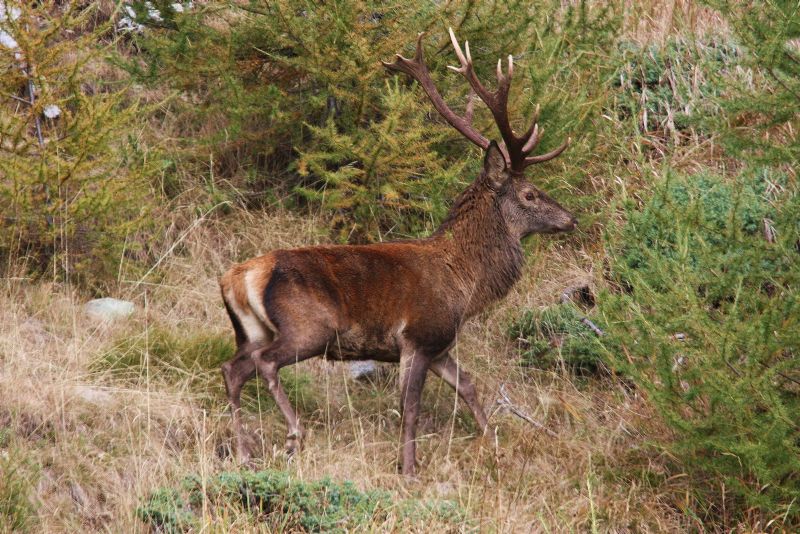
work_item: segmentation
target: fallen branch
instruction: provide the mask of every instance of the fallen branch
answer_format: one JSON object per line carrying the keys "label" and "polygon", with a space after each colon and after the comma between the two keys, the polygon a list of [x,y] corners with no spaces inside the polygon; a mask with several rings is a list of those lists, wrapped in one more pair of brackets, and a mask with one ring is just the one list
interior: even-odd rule
{"label": "fallen branch", "polygon": [[505,408],[515,415],[541,430],[542,430],[552,437],[557,437],[557,434],[538,421],[527,414],[513,404],[508,395],[504,384],[501,384],[499,392],[501,397],[496,402],[501,408]]}
{"label": "fallen branch", "polygon": [[[564,290],[561,295],[561,302],[565,304],[568,303],[573,302],[572,296],[576,291],[588,291],[588,286],[571,286]],[[594,334],[600,337],[605,335],[603,331],[589,319],[583,315],[579,321],[592,330]]]}

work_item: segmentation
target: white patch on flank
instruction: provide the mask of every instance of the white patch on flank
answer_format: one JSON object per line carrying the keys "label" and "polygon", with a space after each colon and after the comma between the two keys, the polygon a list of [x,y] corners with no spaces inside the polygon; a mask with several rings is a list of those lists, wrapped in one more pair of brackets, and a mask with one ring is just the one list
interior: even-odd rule
{"label": "white patch on flank", "polygon": [[233,290],[229,289],[226,295],[227,301],[236,317],[238,318],[247,339],[251,342],[255,343],[267,340],[267,333],[263,323],[249,310],[244,310],[237,301]]}
{"label": "white patch on flank", "polygon": [[398,337],[402,336],[403,332],[407,326],[407,322],[403,319],[399,323],[395,329],[395,336]]}
{"label": "white patch on flank", "polygon": [[278,332],[267,315],[263,299],[265,287],[258,287],[254,279],[258,272],[251,270],[245,273],[244,280],[248,302],[251,308],[264,325],[274,333]]}

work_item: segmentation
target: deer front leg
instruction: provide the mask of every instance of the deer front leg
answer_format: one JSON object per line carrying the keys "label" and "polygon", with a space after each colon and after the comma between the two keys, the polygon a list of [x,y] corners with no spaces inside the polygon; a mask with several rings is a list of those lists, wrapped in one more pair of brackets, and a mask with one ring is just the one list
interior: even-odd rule
{"label": "deer front leg", "polygon": [[477,392],[470,378],[469,374],[458,365],[447,353],[432,362],[430,368],[436,374],[456,390],[457,393],[467,406],[475,419],[482,433],[484,433],[488,425],[488,421],[478,397]]}
{"label": "deer front leg", "polygon": [[401,357],[402,374],[401,383],[401,411],[402,415],[401,428],[401,454],[402,474],[406,476],[414,476],[416,468],[416,426],[420,408],[422,391],[430,362],[429,358],[416,352]]}

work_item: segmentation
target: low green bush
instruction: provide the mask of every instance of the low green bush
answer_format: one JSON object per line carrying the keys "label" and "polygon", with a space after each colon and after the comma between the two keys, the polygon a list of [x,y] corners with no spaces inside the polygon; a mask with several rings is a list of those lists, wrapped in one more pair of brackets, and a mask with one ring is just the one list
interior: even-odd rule
{"label": "low green bush", "polygon": [[512,321],[508,329],[509,336],[518,342],[521,365],[547,368],[562,364],[573,370],[592,373],[600,370],[603,366],[602,351],[595,334],[588,326],[581,322],[583,316],[572,303],[561,303],[539,310],[526,310],[519,318]]}
{"label": "low green bush", "polygon": [[719,104],[725,112],[715,121],[709,121],[721,144],[729,154],[744,160],[764,165],[783,164],[793,170],[800,159],[800,137],[795,133],[800,127],[800,53],[797,44],[800,33],[800,12],[796,2],[755,0],[746,5],[734,0],[703,0],[706,4],[718,11],[745,52],[741,67],[749,75],[726,80],[725,99],[720,99]]}
{"label": "low green bush", "polygon": [[140,377],[145,371],[145,365],[158,372],[153,374],[159,381],[176,382],[192,375],[202,375],[210,371],[218,372],[222,364],[233,356],[235,349],[232,337],[202,332],[175,331],[156,327],[131,335],[125,335],[116,340],[111,346],[102,352],[92,365],[95,370],[108,370],[119,376]]}
{"label": "low green bush", "polygon": [[615,293],[608,291],[598,297],[600,317],[608,329],[602,340],[608,366],[630,378],[643,392],[672,434],[655,437],[655,445],[669,452],[677,470],[691,475],[694,498],[685,502],[686,511],[711,521],[722,513],[722,502],[727,502],[727,513],[744,514],[746,510],[760,510],[765,520],[800,525],[800,425],[800,238],[800,197],[795,186],[781,175],[761,168],[729,179],[711,174],[687,176],[667,175],[641,206],[627,205],[627,222],[621,230],[609,232],[606,238]]}
{"label": "low green bush", "polygon": [[158,489],[137,511],[138,517],[153,527],[166,532],[184,532],[200,529],[203,524],[208,522],[225,524],[234,514],[248,514],[248,522],[260,522],[271,531],[294,532],[346,532],[379,530],[406,531],[413,529],[444,531],[459,531],[470,530],[470,524],[464,512],[454,503],[447,501],[426,502],[414,499],[401,499],[386,491],[359,491],[352,482],[337,482],[327,478],[317,481],[301,481],[282,471],[267,470],[256,472],[224,472],[204,480],[196,476],[186,478],[179,489]]}

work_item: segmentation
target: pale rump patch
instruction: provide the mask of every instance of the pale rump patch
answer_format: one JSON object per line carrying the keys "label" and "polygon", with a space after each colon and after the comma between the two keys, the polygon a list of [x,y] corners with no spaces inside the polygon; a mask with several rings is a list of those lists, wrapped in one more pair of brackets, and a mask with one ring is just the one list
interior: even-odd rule
{"label": "pale rump patch", "polygon": [[221,277],[220,282],[224,297],[232,312],[238,319],[248,341],[254,343],[271,341],[277,333],[273,323],[268,318],[263,301],[264,291],[275,263],[274,258],[270,253],[233,266]]}
{"label": "pale rump patch", "polygon": [[235,297],[234,290],[229,290],[226,294],[226,298],[233,312],[237,317],[248,340],[254,343],[265,341],[269,339],[268,332],[263,322],[255,315],[247,304],[243,306]]}
{"label": "pale rump patch", "polygon": [[402,335],[407,325],[407,323],[405,319],[401,319],[394,329],[394,333],[395,337],[399,339]]}
{"label": "pale rump patch", "polygon": [[258,266],[254,266],[244,274],[244,283],[248,304],[257,317],[271,332],[276,333],[276,328],[269,319],[265,309],[263,297],[268,277]]}

